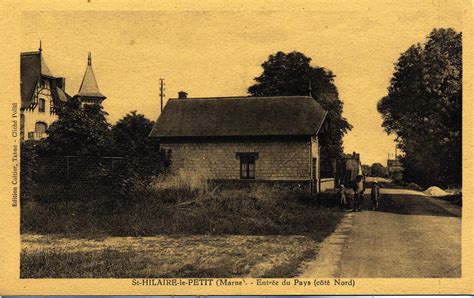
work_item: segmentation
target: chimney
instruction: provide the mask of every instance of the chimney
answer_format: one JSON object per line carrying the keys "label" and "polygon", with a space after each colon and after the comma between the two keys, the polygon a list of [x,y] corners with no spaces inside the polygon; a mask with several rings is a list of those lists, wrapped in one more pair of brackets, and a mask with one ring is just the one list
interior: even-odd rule
{"label": "chimney", "polygon": [[187,92],[183,91],[179,91],[178,94],[178,99],[186,99],[188,94]]}

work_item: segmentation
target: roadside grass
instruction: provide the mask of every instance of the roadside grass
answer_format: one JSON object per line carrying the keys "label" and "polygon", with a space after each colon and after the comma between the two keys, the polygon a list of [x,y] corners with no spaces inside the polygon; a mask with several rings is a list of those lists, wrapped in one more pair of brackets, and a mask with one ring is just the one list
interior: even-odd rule
{"label": "roadside grass", "polygon": [[[438,216],[461,217],[462,207],[445,202],[439,198],[426,196],[412,195],[385,194],[381,196],[378,210],[382,212],[387,212],[408,215],[423,215]],[[427,205],[426,200],[431,203]],[[439,203],[446,203],[442,205]]]}
{"label": "roadside grass", "polygon": [[195,173],[170,177],[161,177],[151,185],[124,194],[104,185],[43,185],[31,192],[29,199],[21,201],[21,231],[22,237],[21,276],[27,278],[66,277],[208,277],[256,276],[275,277],[287,277],[295,275],[302,261],[314,257],[317,243],[333,232],[343,213],[319,205],[301,190],[274,186],[251,186],[247,188],[226,188],[209,184]]}
{"label": "roadside grass", "polygon": [[22,240],[21,263],[21,278],[87,278],[180,277],[291,277],[297,274],[300,263],[304,260],[315,256],[315,241],[307,237],[301,236],[170,236],[144,237],[108,237],[101,240],[74,240],[57,237],[30,235],[23,235]]}
{"label": "roadside grass", "polygon": [[462,207],[462,193],[454,193],[456,194],[451,194],[447,196],[445,196],[439,197],[439,199],[450,203],[454,205]]}
{"label": "roadside grass", "polygon": [[258,186],[243,188],[227,189],[205,183],[181,184],[175,181],[158,181],[152,186],[138,190],[130,195],[123,196],[104,186],[77,185],[45,185],[36,190],[34,198],[21,202],[21,233],[72,235],[83,237],[120,236],[151,236],[163,234],[214,234],[251,235],[307,235],[319,241],[333,231],[341,216],[339,212],[318,205],[316,201],[297,188],[292,190],[282,187]]}

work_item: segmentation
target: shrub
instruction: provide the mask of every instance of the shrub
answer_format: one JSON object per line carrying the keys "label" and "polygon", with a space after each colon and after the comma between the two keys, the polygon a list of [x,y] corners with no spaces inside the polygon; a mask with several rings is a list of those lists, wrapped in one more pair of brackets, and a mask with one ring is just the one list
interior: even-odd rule
{"label": "shrub", "polygon": [[148,187],[159,175],[163,175],[165,168],[164,162],[162,161],[151,169],[142,167],[142,164],[139,158],[129,157],[125,157],[112,172],[108,170],[105,179],[112,183],[112,187],[122,195],[132,195],[140,189]]}
{"label": "shrub", "polygon": [[22,199],[27,200],[32,196],[32,191],[35,187],[36,183],[35,178],[36,174],[36,170],[35,166],[38,155],[37,154],[34,142],[28,141],[21,144],[20,153],[20,185],[20,194]]}

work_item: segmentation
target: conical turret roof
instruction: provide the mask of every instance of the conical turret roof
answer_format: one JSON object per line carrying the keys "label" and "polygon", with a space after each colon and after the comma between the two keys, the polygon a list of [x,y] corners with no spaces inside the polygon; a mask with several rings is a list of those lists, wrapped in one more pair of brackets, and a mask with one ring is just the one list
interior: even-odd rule
{"label": "conical turret roof", "polygon": [[88,97],[107,98],[100,91],[93,71],[91,63],[91,57],[89,52],[88,63],[88,64],[77,96],[84,97]]}

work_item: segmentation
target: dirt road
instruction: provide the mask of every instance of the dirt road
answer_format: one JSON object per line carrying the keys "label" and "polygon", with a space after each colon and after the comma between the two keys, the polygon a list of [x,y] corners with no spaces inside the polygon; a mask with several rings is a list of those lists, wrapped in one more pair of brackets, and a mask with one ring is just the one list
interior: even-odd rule
{"label": "dirt road", "polygon": [[461,209],[436,199],[424,196],[416,195],[398,194],[394,191],[387,191],[380,202],[380,210],[375,212],[369,211],[347,213],[344,219],[335,232],[321,243],[316,259],[306,264],[302,277],[335,277],[386,278],[393,277],[408,278],[461,277]]}

